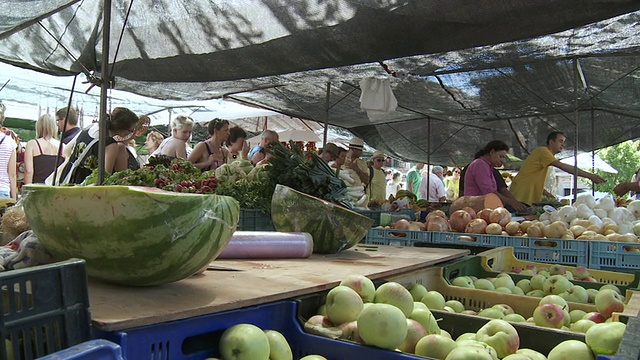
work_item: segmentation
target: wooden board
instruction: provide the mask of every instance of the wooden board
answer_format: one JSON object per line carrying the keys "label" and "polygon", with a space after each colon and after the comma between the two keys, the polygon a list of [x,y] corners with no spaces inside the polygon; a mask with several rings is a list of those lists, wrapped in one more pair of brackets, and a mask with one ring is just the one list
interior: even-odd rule
{"label": "wooden board", "polygon": [[374,279],[382,278],[430,266],[466,255],[468,250],[365,245],[360,245],[336,255],[314,255],[306,259],[259,260],[217,260],[211,263],[214,269],[178,282],[156,287],[136,288],[112,285],[89,279],[90,309],[94,328],[105,331],[112,331],[191,317],[285,299],[328,289],[336,285],[346,276],[352,274],[362,274]]}

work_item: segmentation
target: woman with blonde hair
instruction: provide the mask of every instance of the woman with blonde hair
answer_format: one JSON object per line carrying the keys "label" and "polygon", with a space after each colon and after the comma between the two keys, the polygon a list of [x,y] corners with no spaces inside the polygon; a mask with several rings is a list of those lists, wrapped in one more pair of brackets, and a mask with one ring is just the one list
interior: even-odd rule
{"label": "woman with blonde hair", "polygon": [[36,134],[36,138],[27,142],[24,161],[25,167],[24,184],[39,183],[44,183],[45,179],[54,171],[56,167],[65,160],[61,152],[58,154],[60,148],[60,142],[57,138],[57,130],[55,120],[49,114],[44,114],[37,119],[35,126]]}
{"label": "woman with blonde hair", "polygon": [[164,139],[164,137],[160,132],[156,131],[152,131],[147,134],[147,135],[145,143],[145,147],[149,154],[152,154],[160,145]]}
{"label": "woman with blonde hair", "polygon": [[153,155],[161,155],[173,158],[178,158],[187,159],[190,152],[190,150],[187,143],[190,139],[194,123],[192,119],[186,116],[180,115],[173,120],[171,125],[172,131],[172,135],[164,140],[152,154]]}

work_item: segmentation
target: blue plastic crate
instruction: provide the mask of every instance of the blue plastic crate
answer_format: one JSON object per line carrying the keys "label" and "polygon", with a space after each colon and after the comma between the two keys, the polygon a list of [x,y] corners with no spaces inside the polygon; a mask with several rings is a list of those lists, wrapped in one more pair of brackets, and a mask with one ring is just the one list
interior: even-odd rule
{"label": "blue plastic crate", "polygon": [[521,260],[540,262],[555,264],[555,263],[576,266],[589,266],[589,245],[590,241],[541,238],[535,238],[512,236],[505,236],[506,241],[505,245],[513,247],[515,257]]}
{"label": "blue plastic crate", "polygon": [[[85,260],[71,259],[65,261],[17,270],[12,270],[0,273],[0,307],[2,311],[0,318],[0,359],[32,359],[51,354],[90,339],[90,319],[86,269]],[[6,343],[3,339],[11,340]]]}
{"label": "blue plastic crate", "polygon": [[640,270],[640,244],[621,242],[595,241],[588,241],[590,250],[589,261],[589,267],[595,269],[607,270],[633,273]]}
{"label": "blue plastic crate", "polygon": [[426,242],[430,242],[430,233],[425,231],[413,230],[401,230],[378,228],[371,228],[368,232],[366,237],[363,243],[371,245],[381,245],[404,246],[415,246],[416,243]]}
{"label": "blue plastic crate", "polygon": [[374,220],[372,226],[380,226],[380,218],[381,214],[385,213],[393,215],[407,215],[411,220],[415,219],[415,209],[399,209],[401,210],[390,212],[391,211],[375,210],[353,210],[356,212],[364,216],[366,216]]}
{"label": "blue plastic crate", "polygon": [[238,230],[247,231],[275,231],[275,228],[272,222],[270,214],[265,213],[258,209],[240,209],[240,213],[238,225]]}
{"label": "blue plastic crate", "polygon": [[95,332],[97,336],[119,344],[126,360],[152,359],[157,360],[201,360],[207,357],[219,356],[218,345],[220,337],[225,329],[240,323],[251,323],[264,330],[273,329],[281,332],[287,339],[292,349],[294,360],[312,354],[318,354],[330,359],[356,359],[365,358],[369,360],[396,359],[425,359],[392,351],[359,345],[351,342],[333,340],[305,333],[297,319],[297,302],[290,300],[265,304],[234,310],[191,318],[113,332]]}
{"label": "blue plastic crate", "polygon": [[123,360],[122,354],[120,346],[107,340],[98,339],[88,341],[40,358],[38,360]]}
{"label": "blue plastic crate", "polygon": [[437,244],[464,245],[464,246],[483,247],[492,248],[505,246],[507,236],[499,235],[475,234],[452,232],[435,232],[431,232],[431,242]]}

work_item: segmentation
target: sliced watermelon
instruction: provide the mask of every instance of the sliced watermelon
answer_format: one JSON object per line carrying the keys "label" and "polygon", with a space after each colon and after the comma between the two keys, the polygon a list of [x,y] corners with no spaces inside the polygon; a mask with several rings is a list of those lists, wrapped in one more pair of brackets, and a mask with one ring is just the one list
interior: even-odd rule
{"label": "sliced watermelon", "polygon": [[306,232],[312,234],[314,246],[314,253],[332,254],[352,247],[364,238],[373,223],[372,219],[340,206],[298,191],[286,186],[278,184],[272,197],[271,210],[272,221],[277,231],[288,232]]}
{"label": "sliced watermelon", "polygon": [[91,186],[57,187],[38,185],[27,185],[23,203],[27,220],[40,242],[57,258],[62,259],[74,257],[85,258],[89,276],[113,283],[135,286],[147,286],[168,283],[190,276],[217,257],[229,241],[239,221],[239,204],[235,199],[225,196],[169,192],[154,188],[118,186]]}

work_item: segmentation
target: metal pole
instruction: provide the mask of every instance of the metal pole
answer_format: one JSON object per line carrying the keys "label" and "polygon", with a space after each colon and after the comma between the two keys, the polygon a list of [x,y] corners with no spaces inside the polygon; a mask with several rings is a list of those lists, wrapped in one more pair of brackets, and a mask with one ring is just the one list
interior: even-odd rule
{"label": "metal pole", "polygon": [[110,75],[109,66],[110,30],[111,8],[111,0],[104,0],[103,13],[102,62],[101,71],[102,77],[99,112],[99,140],[98,144],[99,148],[98,159],[98,184],[100,185],[104,182],[105,168],[105,148],[108,131],[106,120],[107,108],[107,94],[110,84],[109,73]]}
{"label": "metal pole", "polygon": [[427,132],[428,130],[427,139],[427,177],[427,201],[429,201],[430,195],[430,176],[431,172],[430,168],[431,164],[431,135],[430,137],[431,131],[431,117],[427,117]]}
{"label": "metal pole", "polygon": [[577,156],[579,133],[579,124],[578,101],[578,86],[579,64],[576,57],[574,60],[575,69],[574,74],[574,103],[575,125],[574,148],[574,162],[573,185],[573,202],[577,201],[578,181],[578,169],[577,165],[578,161]]}
{"label": "metal pole", "polygon": [[325,111],[325,119],[323,139],[323,149],[327,143],[328,133],[328,125],[330,106],[330,98],[331,82],[327,82],[326,85],[326,90]]}

